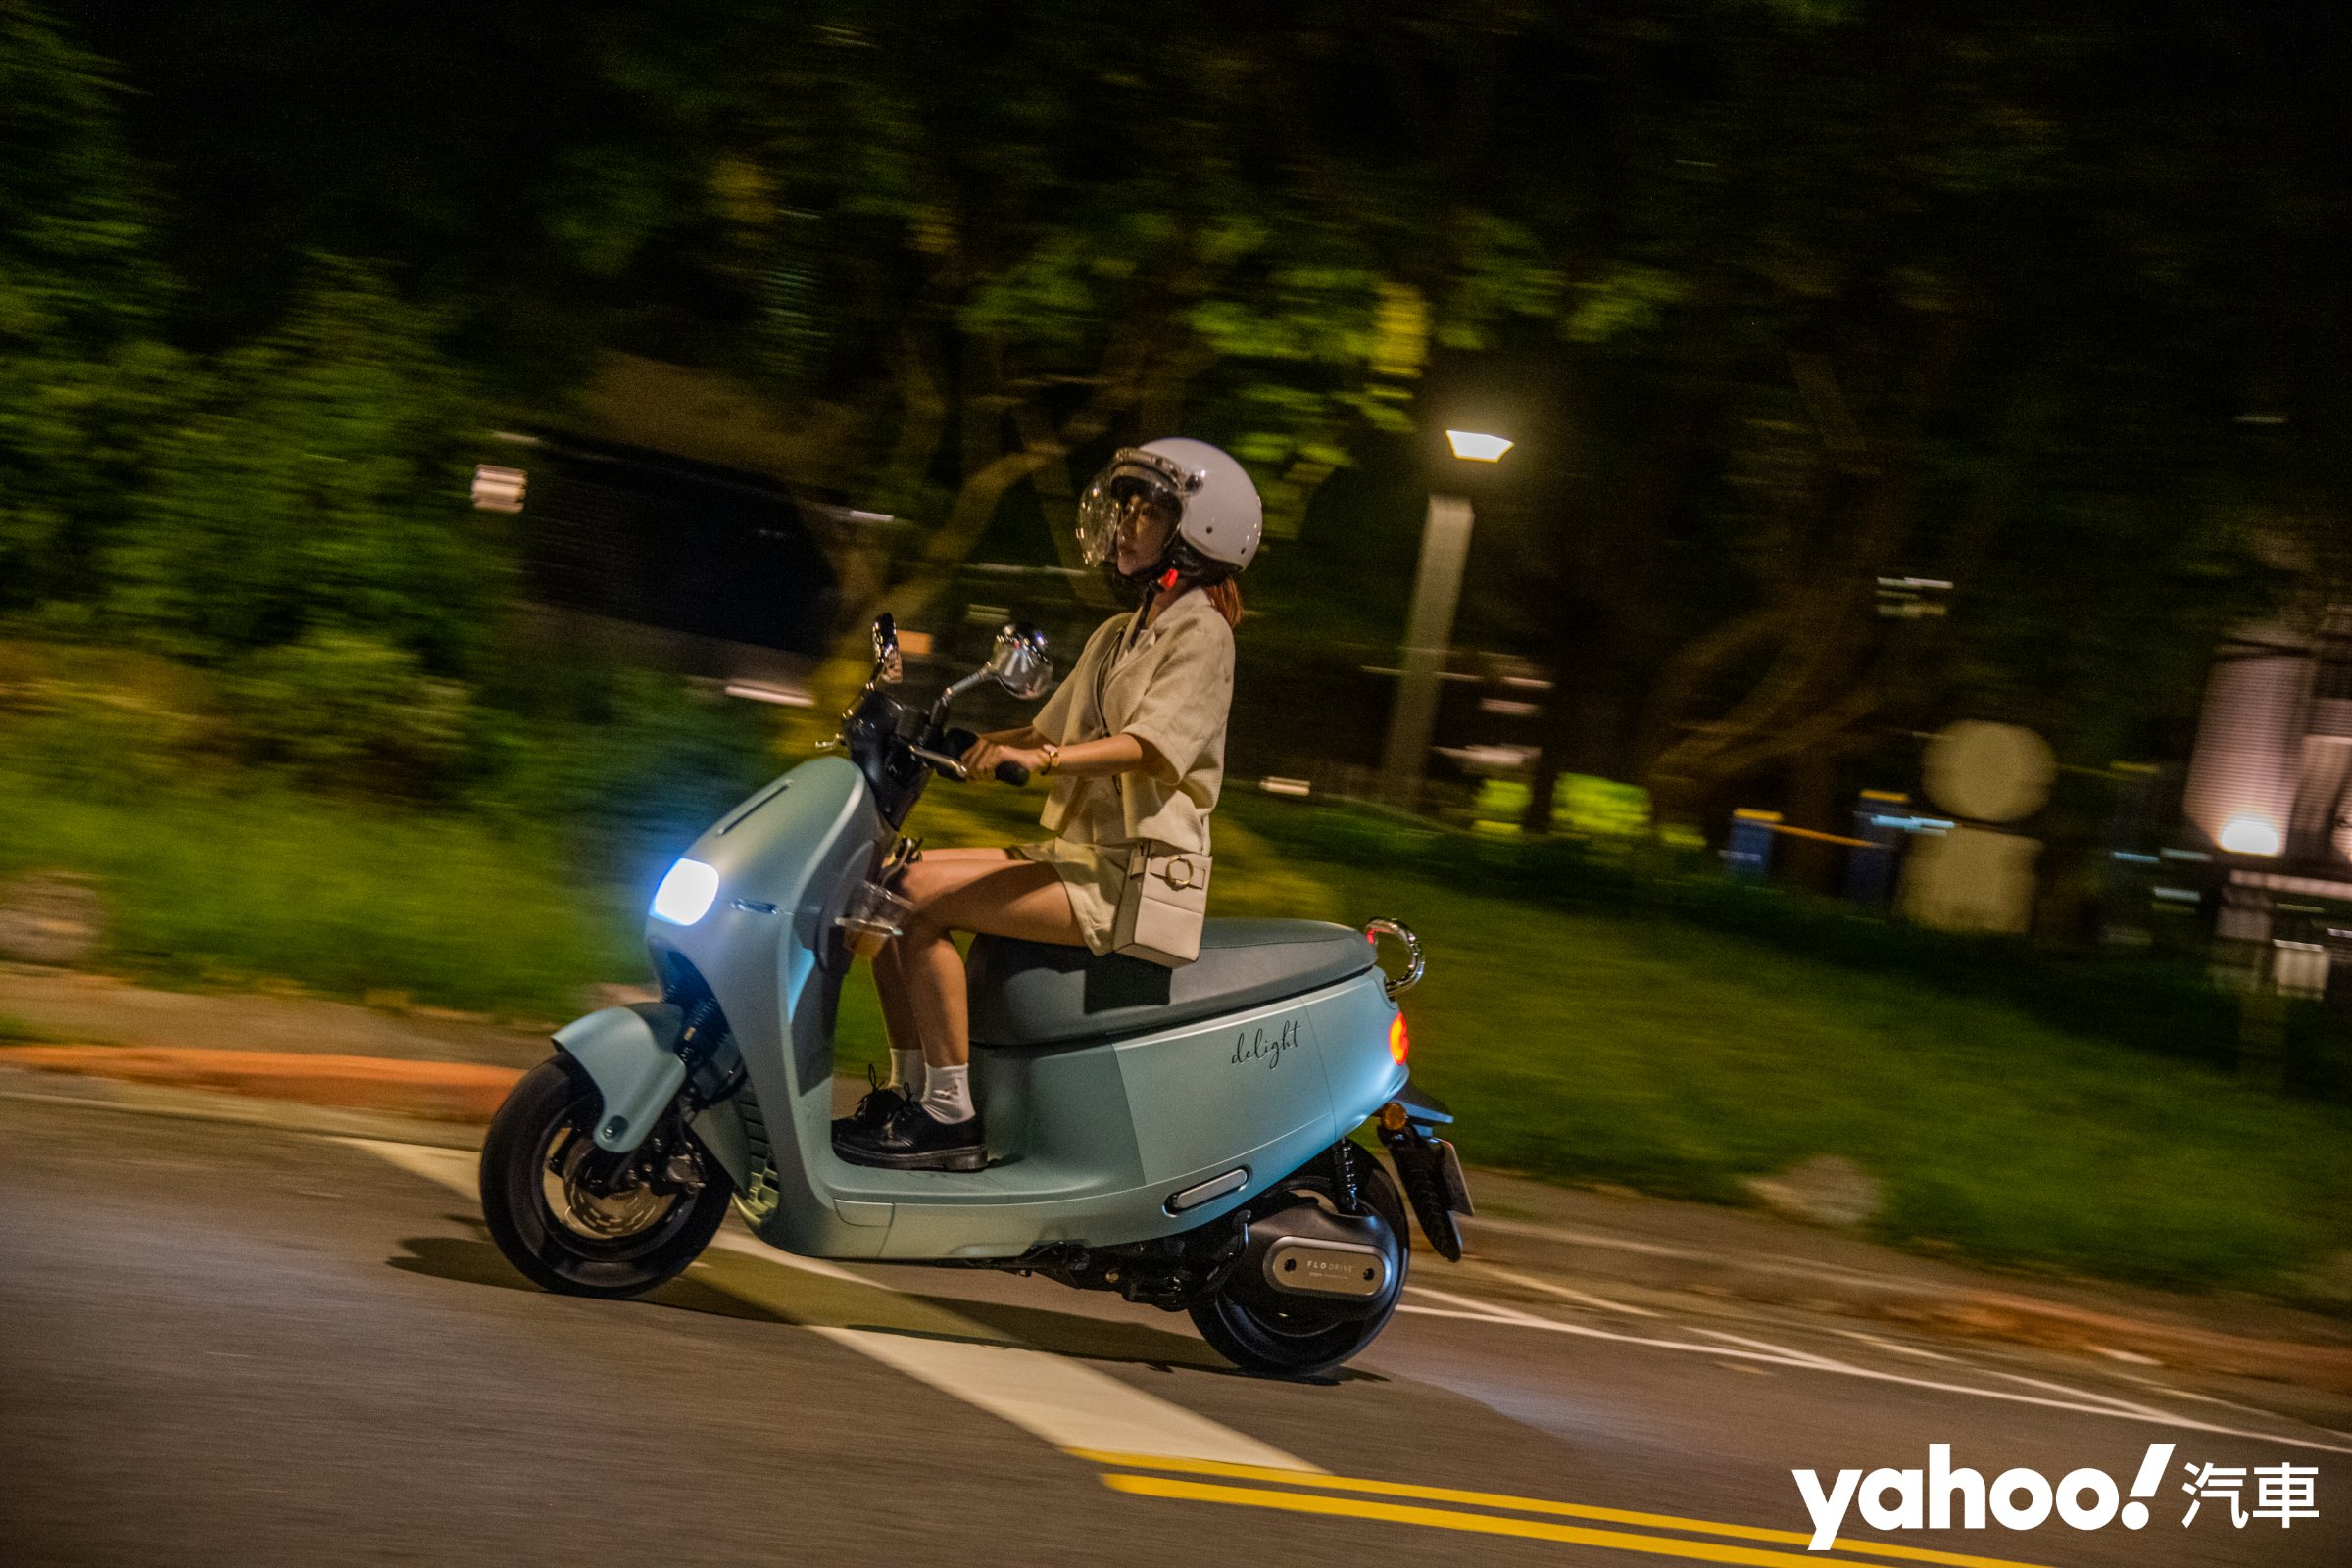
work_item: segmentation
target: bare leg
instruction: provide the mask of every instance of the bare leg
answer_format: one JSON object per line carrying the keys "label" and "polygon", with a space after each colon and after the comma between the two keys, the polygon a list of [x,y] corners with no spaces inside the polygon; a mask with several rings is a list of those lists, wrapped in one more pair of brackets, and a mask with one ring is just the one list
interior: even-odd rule
{"label": "bare leg", "polygon": [[[907,1005],[906,984],[897,941],[886,944],[871,961],[890,1050],[921,1053],[922,1043],[912,1012]],[[905,895],[920,867],[933,863],[974,863],[1001,866],[1010,858],[1005,850],[981,848],[950,848],[930,851],[898,882],[899,890]]]}
{"label": "bare leg", "polygon": [[1085,942],[1058,875],[1050,866],[989,851],[970,858],[942,852],[911,866],[899,887],[915,906],[902,936],[888,945],[889,977],[913,1034],[920,1040],[927,1066],[962,1066],[969,1060],[968,1013],[963,963],[950,934],[955,931],[994,934],[1049,943],[1082,946]]}
{"label": "bare leg", "polygon": [[921,1041],[906,1000],[905,981],[899,960],[897,943],[886,944],[872,958],[873,975],[884,1018],[889,1047],[893,1051],[921,1051]]}

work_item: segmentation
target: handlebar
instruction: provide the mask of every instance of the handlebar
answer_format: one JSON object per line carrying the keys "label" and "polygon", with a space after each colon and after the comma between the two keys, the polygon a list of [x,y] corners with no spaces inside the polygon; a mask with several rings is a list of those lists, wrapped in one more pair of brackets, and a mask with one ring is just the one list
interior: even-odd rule
{"label": "handlebar", "polygon": [[969,772],[958,760],[909,743],[907,749],[910,754],[946,775],[958,781],[968,781]]}
{"label": "handlebar", "polygon": [[[910,754],[945,775],[959,782],[969,782],[971,775],[960,760],[909,743],[907,749]],[[994,768],[994,777],[1001,782],[1017,787],[1026,785],[1032,776],[1029,769],[1009,760],[1002,760]]]}

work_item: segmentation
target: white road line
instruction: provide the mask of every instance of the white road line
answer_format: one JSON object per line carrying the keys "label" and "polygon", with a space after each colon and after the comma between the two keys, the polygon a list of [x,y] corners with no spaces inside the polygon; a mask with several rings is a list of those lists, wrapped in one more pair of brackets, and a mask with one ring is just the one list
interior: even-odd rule
{"label": "white road line", "polygon": [[[1045,1350],[1003,1345],[997,1330],[939,1309],[933,1315],[969,1332],[969,1339],[946,1339],[886,1331],[811,1325],[812,1331],[1064,1448],[1232,1463],[1322,1474],[1320,1468],[1120,1381],[1094,1367]],[[477,1197],[478,1156],[468,1152],[357,1138],[338,1140],[469,1198]],[[788,1255],[733,1229],[721,1229],[712,1245],[761,1261],[894,1296],[902,1293],[826,1261]],[[789,1309],[791,1293],[780,1290],[771,1304]],[[741,1283],[730,1281],[730,1292],[741,1295]]]}
{"label": "white road line", "polygon": [[[2177,1388],[2148,1379],[2128,1374],[2116,1374],[2165,1396],[2217,1405],[2274,1419],[2294,1419],[2282,1415],[2277,1411],[2192,1391]],[[2320,1428],[2326,1432],[2333,1429]]]}
{"label": "white road line", "polygon": [[1796,1359],[1787,1355],[1636,1336],[1516,1312],[1506,1316],[1483,1308],[1489,1304],[1435,1292],[1426,1292],[1479,1310],[1401,1306],[1396,1310],[1434,1317],[1493,1323],[1651,1348],[1697,1353],[1717,1358],[1733,1358],[1820,1370],[1830,1370],[1821,1363]]}
{"label": "white road line", "polygon": [[1960,1364],[1958,1358],[1854,1330],[1837,1329],[1838,1334],[1886,1350],[1932,1361]]}
{"label": "white road line", "polygon": [[[1494,1321],[1543,1328],[1553,1327],[1556,1321],[1532,1314],[1499,1303],[1476,1300],[1430,1287],[1406,1285],[1405,1292],[1448,1303],[1454,1307]],[[1399,1310],[1416,1310],[1432,1315],[1451,1315],[1424,1308],[1399,1307]]]}
{"label": "white road line", "polygon": [[1144,1394],[1092,1367],[1044,1351],[987,1343],[937,1340],[869,1330],[820,1328],[816,1332],[1017,1426],[1061,1448],[1228,1462],[1321,1474],[1319,1468],[1148,1394]]}
{"label": "white road line", "polygon": [[1976,1371],[1983,1372],[2024,1385],[2082,1398],[2099,1400],[2127,1411],[2156,1420],[2171,1419],[2166,1413],[2141,1403],[2019,1374],[1979,1366]]}
{"label": "white road line", "polygon": [[[1419,1315],[1482,1322],[1722,1358],[1739,1358],[2004,1402],[2020,1403],[2228,1436],[2308,1449],[2352,1454],[2352,1446],[2218,1425],[2185,1416],[2119,1407],[2112,1403],[2082,1402],[1948,1383],[1842,1363],[1650,1338],[1511,1311],[1507,1317],[1485,1309],[1493,1304],[1449,1296],[1471,1311],[1424,1307],[1399,1307]],[[2323,1428],[2313,1428],[2339,1437],[2349,1436]]]}
{"label": "white road line", "polygon": [[[1835,1330],[1842,1336],[1893,1351],[1932,1360],[1968,1366],[1973,1370],[2050,1391],[2110,1403],[2128,1411],[2154,1419],[2171,1419],[2165,1412],[2133,1401],[1995,1369],[1973,1365],[1953,1357],[1855,1331]],[[2205,1396],[2193,1395],[2127,1374],[2115,1374],[2164,1395],[2209,1402],[2275,1419],[2288,1419],[2270,1411]]]}
{"label": "white road line", "polygon": [[1616,1301],[1570,1287],[1484,1263],[1475,1265],[1485,1274],[1530,1289],[1590,1306],[1631,1316],[1647,1318],[1656,1317],[1657,1313],[1645,1308]]}
{"label": "white road line", "polygon": [[1851,1365],[1804,1351],[1721,1331],[1701,1328],[1696,1331],[1725,1342],[1771,1353],[1827,1370],[1845,1372],[1856,1370]]}
{"label": "white road line", "polygon": [[710,1246],[822,1277],[864,1286],[871,1283],[830,1262],[783,1252],[762,1243],[746,1231],[738,1228],[740,1220],[732,1214],[729,1219],[713,1237]]}
{"label": "white road line", "polygon": [[368,1152],[400,1168],[478,1200],[479,1154],[471,1152],[359,1138],[338,1138],[333,1140]]}

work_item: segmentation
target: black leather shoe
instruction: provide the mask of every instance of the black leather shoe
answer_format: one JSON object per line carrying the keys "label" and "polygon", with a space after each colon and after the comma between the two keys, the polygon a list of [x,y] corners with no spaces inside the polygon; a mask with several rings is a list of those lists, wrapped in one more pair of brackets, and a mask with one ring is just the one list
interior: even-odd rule
{"label": "black leather shoe", "polygon": [[987,1152],[979,1116],[956,1123],[941,1123],[915,1102],[903,1102],[880,1127],[852,1129],[835,1137],[836,1153],[850,1163],[901,1170],[979,1171],[987,1165]]}
{"label": "black leather shoe", "polygon": [[873,1131],[885,1125],[900,1107],[910,1102],[905,1089],[897,1085],[882,1086],[874,1069],[870,1065],[867,1069],[869,1092],[859,1100],[851,1115],[833,1120],[831,1124],[832,1135],[837,1142],[846,1134],[857,1131]]}

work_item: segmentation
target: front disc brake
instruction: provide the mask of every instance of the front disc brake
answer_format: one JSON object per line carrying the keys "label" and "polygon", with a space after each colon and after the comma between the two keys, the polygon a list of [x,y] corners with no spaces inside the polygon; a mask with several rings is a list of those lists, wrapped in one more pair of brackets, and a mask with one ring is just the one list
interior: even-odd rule
{"label": "front disc brake", "polygon": [[660,1221],[674,1201],[674,1197],[656,1192],[625,1165],[608,1176],[593,1142],[575,1129],[565,1129],[561,1145],[550,1153],[549,1206],[559,1219],[578,1234],[598,1240],[616,1240],[638,1235]]}

